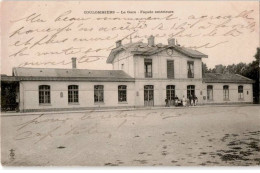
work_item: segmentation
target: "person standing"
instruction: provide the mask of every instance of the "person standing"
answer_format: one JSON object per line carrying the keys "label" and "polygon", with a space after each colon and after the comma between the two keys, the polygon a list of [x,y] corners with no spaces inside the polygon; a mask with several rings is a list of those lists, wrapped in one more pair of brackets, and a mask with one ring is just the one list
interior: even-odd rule
{"label": "person standing", "polygon": [[186,99],[184,95],[183,96],[182,100],[182,104],[185,108],[186,106]]}
{"label": "person standing", "polygon": [[174,99],[175,101],[175,106],[178,106],[178,98],[176,94]]}
{"label": "person standing", "polygon": [[166,104],[165,107],[168,107],[168,98],[166,98],[165,101]]}
{"label": "person standing", "polygon": [[189,95],[188,100],[189,98],[189,106],[192,106],[192,95]]}
{"label": "person standing", "polygon": [[198,101],[198,99],[195,94],[193,98],[194,100],[194,106],[196,106]]}

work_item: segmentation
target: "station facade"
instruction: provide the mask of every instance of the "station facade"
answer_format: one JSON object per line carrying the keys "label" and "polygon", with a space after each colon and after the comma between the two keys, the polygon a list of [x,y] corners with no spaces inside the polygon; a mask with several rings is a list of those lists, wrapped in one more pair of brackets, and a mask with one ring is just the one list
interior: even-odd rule
{"label": "station facade", "polygon": [[[196,50],[186,48],[176,44],[174,39],[168,39],[168,45],[156,44],[153,36],[148,38],[148,43],[139,42],[135,43],[130,43],[123,45],[121,40],[116,42],[116,47],[112,49],[107,59],[107,63],[112,64],[113,70],[98,70],[76,69],[76,58],[72,58],[72,69],[38,68],[13,68],[13,76],[2,76],[1,91],[1,109],[4,110],[14,109],[22,112],[31,111],[44,111],[67,110],[94,109],[107,108],[142,107],[165,106],[165,99],[169,100],[170,105],[174,105],[174,98],[187,98],[191,95],[198,98],[198,104],[220,104],[243,103],[252,103],[253,99],[252,80],[237,74],[228,74],[208,73],[202,74],[202,58],[207,58],[208,56]],[[6,98],[11,98],[12,95],[11,101]]]}

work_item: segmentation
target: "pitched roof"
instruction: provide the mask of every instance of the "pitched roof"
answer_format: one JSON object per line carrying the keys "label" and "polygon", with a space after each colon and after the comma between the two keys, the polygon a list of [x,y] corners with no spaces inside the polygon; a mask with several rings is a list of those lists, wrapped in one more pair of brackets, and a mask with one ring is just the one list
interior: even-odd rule
{"label": "pitched roof", "polygon": [[99,70],[77,69],[68,69],[46,68],[23,68],[19,67],[17,68],[13,68],[13,75],[19,77],[20,80],[69,80],[90,81],[115,81],[113,82],[120,81],[134,81],[134,79],[123,71],[121,70]]}
{"label": "pitched roof", "polygon": [[214,73],[204,73],[203,78],[203,82],[208,83],[254,83],[254,81],[253,80],[238,74],[224,73],[226,74]]}
{"label": "pitched roof", "polygon": [[148,46],[148,44],[140,42],[136,42],[138,43],[127,43],[129,44],[122,45],[111,50],[110,54],[106,62],[111,64],[115,57],[115,55],[121,51],[126,50],[132,53],[132,54],[139,55],[149,56],[162,51],[166,49],[171,48],[178,52],[183,54],[189,57],[194,58],[203,58],[203,57],[207,58],[208,56],[196,50],[190,49],[188,48],[175,45],[168,45],[158,44],[154,46]]}

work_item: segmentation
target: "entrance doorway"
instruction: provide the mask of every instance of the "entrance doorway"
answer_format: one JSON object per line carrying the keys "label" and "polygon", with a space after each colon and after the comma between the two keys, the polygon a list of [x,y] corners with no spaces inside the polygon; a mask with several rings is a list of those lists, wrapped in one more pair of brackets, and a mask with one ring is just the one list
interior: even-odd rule
{"label": "entrance doorway", "polygon": [[169,106],[171,106],[175,105],[175,99],[174,101],[175,95],[175,86],[173,85],[167,85],[166,88],[166,97],[168,101]]}
{"label": "entrance doorway", "polygon": [[188,85],[187,88],[187,98],[189,98],[195,96],[195,86],[193,85]]}
{"label": "entrance doorway", "polygon": [[18,82],[2,81],[1,82],[1,111],[19,111],[19,84]]}
{"label": "entrance doorway", "polygon": [[154,106],[154,86],[152,85],[145,85],[144,88],[144,106]]}

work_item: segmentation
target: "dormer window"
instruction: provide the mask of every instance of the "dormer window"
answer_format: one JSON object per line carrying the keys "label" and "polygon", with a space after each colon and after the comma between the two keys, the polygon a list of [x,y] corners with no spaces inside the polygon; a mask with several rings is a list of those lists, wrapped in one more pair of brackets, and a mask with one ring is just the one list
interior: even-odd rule
{"label": "dormer window", "polygon": [[192,61],[188,61],[187,63],[188,77],[189,78],[194,78],[194,62]]}
{"label": "dormer window", "polygon": [[152,78],[152,59],[144,59],[144,66],[145,78]]}

